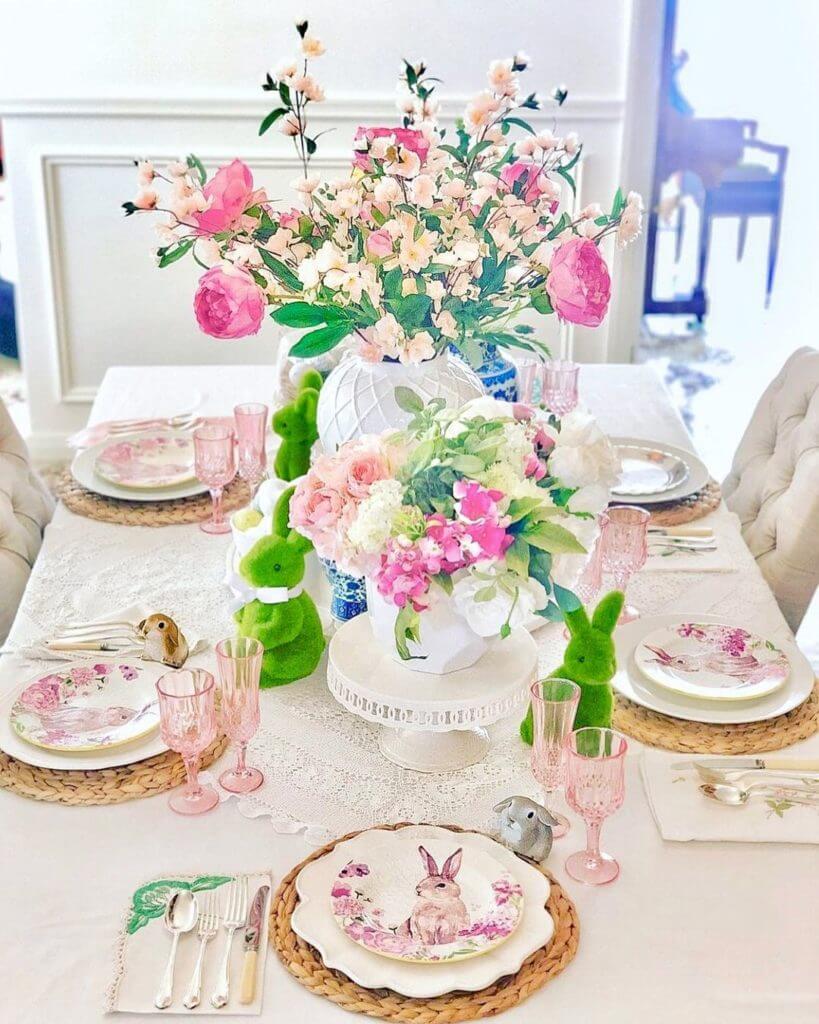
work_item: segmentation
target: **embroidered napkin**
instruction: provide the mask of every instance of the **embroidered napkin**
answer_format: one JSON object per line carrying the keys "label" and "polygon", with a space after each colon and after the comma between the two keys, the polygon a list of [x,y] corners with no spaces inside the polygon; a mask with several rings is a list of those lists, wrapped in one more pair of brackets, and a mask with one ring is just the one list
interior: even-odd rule
{"label": "embroidered napkin", "polygon": [[[817,796],[816,803],[810,806],[794,803],[788,799],[789,794],[780,790],[770,797],[752,797],[747,804],[736,807],[722,805],[709,799],[700,792],[701,777],[693,770],[674,770],[671,764],[693,759],[686,755],[644,750],[641,756],[641,774],[650,809],[663,839],[675,841],[763,842],[819,843],[819,783],[811,786]],[[741,783],[747,785],[755,777],[745,776]]]}
{"label": "embroidered napkin", "polygon": [[237,929],[231,949],[229,1003],[222,1009],[213,1008],[210,999],[216,985],[227,934],[221,924],[217,935],[208,943],[202,974],[201,1003],[190,1011],[182,1004],[200,947],[196,929],[180,936],[174,974],[173,1003],[165,1010],[156,1009],[154,1002],[171,947],[171,937],[164,926],[163,916],[169,893],[175,889],[186,888],[195,892],[202,907],[209,891],[216,890],[220,915],[226,910],[227,886],[235,878],[232,874],[169,875],[146,882],[133,893],[118,938],[115,975],[106,995],[106,1012],[200,1015],[259,1015],[262,1009],[268,936],[269,902],[273,892],[272,877],[267,871],[248,874],[248,900],[250,905],[259,886],[268,885],[271,890],[264,918],[258,953],[255,1000],[244,1006],[239,1001],[240,983],[244,953],[243,945],[244,929]]}

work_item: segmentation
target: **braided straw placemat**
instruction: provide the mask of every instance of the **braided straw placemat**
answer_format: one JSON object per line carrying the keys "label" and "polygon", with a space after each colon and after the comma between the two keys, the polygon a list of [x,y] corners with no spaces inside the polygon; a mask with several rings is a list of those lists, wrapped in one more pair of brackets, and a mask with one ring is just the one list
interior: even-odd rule
{"label": "braided straw placemat", "polygon": [[803,704],[787,713],[766,721],[742,724],[711,724],[686,721],[666,716],[638,705],[616,694],[613,724],[616,729],[648,745],[674,751],[689,753],[737,755],[778,750],[810,736],[819,731],[819,680],[811,694]]}
{"label": "braided straw placemat", "polygon": [[[579,937],[579,921],[574,905],[548,871],[528,860],[551,881],[550,895],[546,905],[555,923],[555,932],[549,944],[530,955],[516,974],[502,978],[479,992],[455,992],[429,999],[410,998],[386,989],[366,989],[356,984],[342,973],[325,967],[318,952],[291,929],[291,917],[298,900],[295,881],[304,866],[332,851],[337,844],[358,835],[357,831],[331,842],[294,867],[282,881],[271,903],[269,933],[271,942],[284,966],[304,986],[347,1010],[383,1020],[411,1022],[415,1024],[453,1024],[495,1015],[520,1003],[562,971],[576,955]],[[376,827],[395,830],[407,827],[411,822]],[[455,826],[443,826],[455,832],[471,831]]]}
{"label": "braided straw placemat", "polygon": [[715,510],[719,505],[722,499],[720,485],[712,479],[701,490],[677,501],[669,502],[661,502],[647,506],[651,513],[650,525],[657,526],[674,526],[690,522],[700,518]]}
{"label": "braided straw placemat", "polygon": [[[76,770],[57,770],[31,766],[0,751],[0,789],[5,789],[31,799],[77,806],[114,804],[155,795],[179,786],[185,781],[185,769],[181,757],[173,751],[168,751],[130,765],[90,771]],[[223,753],[228,743],[227,736],[220,736],[203,752],[200,763],[202,768],[206,768]]]}
{"label": "braided straw placemat", "polygon": [[[152,502],[132,501],[107,497],[88,490],[78,483],[72,476],[69,470],[65,470],[54,484],[55,494],[69,510],[77,514],[100,521],[125,525],[146,526],[162,526],[202,522],[211,517],[211,498],[207,492],[190,497]],[[223,499],[224,512],[228,513],[247,505],[250,499],[249,489],[243,481],[237,478],[224,488]]]}

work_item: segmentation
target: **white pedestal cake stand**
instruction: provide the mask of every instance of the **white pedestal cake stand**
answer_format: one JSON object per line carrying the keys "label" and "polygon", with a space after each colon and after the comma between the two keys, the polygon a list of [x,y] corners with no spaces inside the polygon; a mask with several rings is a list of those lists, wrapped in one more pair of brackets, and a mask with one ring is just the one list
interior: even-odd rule
{"label": "white pedestal cake stand", "polygon": [[537,672],[537,646],[525,628],[516,630],[506,640],[498,640],[473,667],[442,675],[412,671],[394,659],[374,639],[368,615],[363,614],[345,623],[333,636],[329,646],[328,685],[333,697],[351,713],[380,726],[379,749],[388,760],[402,767],[428,773],[456,770],[481,761],[489,746],[487,726],[523,708],[528,698],[528,688]]}

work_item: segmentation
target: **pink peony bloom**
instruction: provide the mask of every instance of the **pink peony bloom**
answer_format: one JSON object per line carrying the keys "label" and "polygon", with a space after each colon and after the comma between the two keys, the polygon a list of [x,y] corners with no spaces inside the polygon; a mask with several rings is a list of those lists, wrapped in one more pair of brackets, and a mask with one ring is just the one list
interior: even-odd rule
{"label": "pink peony bloom", "polygon": [[266,304],[264,294],[248,272],[237,267],[226,270],[216,266],[207,271],[201,278],[194,299],[194,310],[200,329],[206,334],[219,339],[235,339],[257,333],[261,325]]}
{"label": "pink peony bloom", "polygon": [[36,711],[45,711],[54,709],[59,705],[61,694],[61,676],[51,675],[41,679],[27,687],[20,695],[20,702],[27,710]]}
{"label": "pink peony bloom", "polygon": [[235,159],[229,164],[219,169],[212,179],[206,183],[203,189],[204,196],[209,202],[209,208],[202,212],[193,213],[192,218],[197,226],[197,232],[205,236],[231,230],[238,226],[242,213],[252,204],[254,195],[252,172],[241,160]]}
{"label": "pink peony bloom", "polygon": [[[358,126],[354,138],[354,144],[364,139],[370,145],[375,138],[394,136],[398,144],[406,150],[417,155],[422,166],[425,162],[429,149],[429,142],[420,130],[397,127],[368,127]],[[366,171],[372,170],[372,163],[368,151],[364,149],[354,149],[354,165]]]}
{"label": "pink peony bloom", "polygon": [[526,203],[534,203],[545,190],[541,182],[542,171],[540,165],[524,160],[517,160],[501,169],[500,180],[510,192],[517,181],[522,179],[525,184],[525,188],[522,197]]}
{"label": "pink peony bloom", "polygon": [[386,230],[382,229],[372,233],[367,237],[366,246],[367,252],[371,255],[381,259],[386,257],[392,253],[393,243],[391,236]]}
{"label": "pink peony bloom", "polygon": [[590,327],[600,326],[606,314],[610,298],[611,282],[606,264],[592,240],[578,237],[565,242],[554,250],[546,283],[546,289],[555,310],[562,319],[575,324]]}

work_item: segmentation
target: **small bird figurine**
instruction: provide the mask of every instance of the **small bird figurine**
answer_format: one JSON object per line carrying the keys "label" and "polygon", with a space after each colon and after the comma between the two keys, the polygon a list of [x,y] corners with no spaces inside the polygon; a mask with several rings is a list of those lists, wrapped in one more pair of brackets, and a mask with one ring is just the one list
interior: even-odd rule
{"label": "small bird figurine", "polygon": [[538,862],[545,860],[550,853],[553,839],[552,827],[559,824],[545,807],[524,796],[511,796],[495,806],[494,810],[498,817],[498,826],[501,841],[512,851]]}
{"label": "small bird figurine", "polygon": [[145,640],[143,659],[160,662],[175,668],[180,668],[188,657],[189,651],[186,639],[174,620],[165,614],[155,613],[140,621],[136,627]]}

